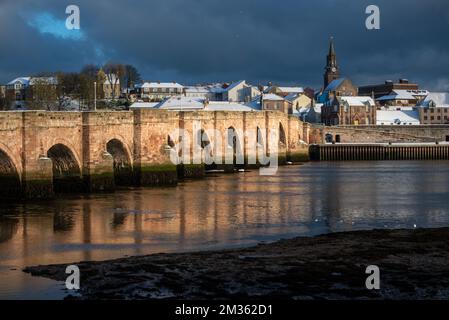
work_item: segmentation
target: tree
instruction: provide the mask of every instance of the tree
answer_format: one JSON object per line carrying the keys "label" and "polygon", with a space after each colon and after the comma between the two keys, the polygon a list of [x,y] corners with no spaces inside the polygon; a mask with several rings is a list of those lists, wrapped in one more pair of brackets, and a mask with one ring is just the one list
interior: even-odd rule
{"label": "tree", "polygon": [[138,83],[142,81],[140,74],[137,69],[134,66],[130,65],[125,65],[124,70],[124,74],[121,80],[122,86],[126,87],[127,88],[132,88]]}
{"label": "tree", "polygon": [[29,104],[31,108],[36,109],[45,109],[50,111],[55,104],[57,97],[56,84],[52,82],[52,80],[48,78],[34,78],[32,83],[29,89],[31,94],[27,95]]}
{"label": "tree", "polygon": [[97,80],[97,76],[100,69],[98,66],[92,65],[86,65],[81,71],[79,75],[79,86],[80,98],[87,104],[88,108],[92,108],[94,99],[94,84]]}

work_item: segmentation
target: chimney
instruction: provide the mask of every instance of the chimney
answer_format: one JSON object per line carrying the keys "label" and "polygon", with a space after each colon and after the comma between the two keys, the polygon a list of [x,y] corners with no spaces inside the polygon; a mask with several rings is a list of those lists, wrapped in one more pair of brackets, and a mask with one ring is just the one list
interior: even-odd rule
{"label": "chimney", "polygon": [[399,79],[399,83],[404,84],[408,84],[409,83],[408,79]]}

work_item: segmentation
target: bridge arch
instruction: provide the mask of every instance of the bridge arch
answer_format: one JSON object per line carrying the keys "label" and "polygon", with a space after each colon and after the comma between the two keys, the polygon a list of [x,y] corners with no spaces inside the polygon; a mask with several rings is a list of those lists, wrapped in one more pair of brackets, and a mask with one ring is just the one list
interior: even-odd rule
{"label": "bridge arch", "polygon": [[118,185],[128,186],[133,184],[133,177],[132,162],[130,154],[125,144],[119,139],[113,138],[106,143],[106,149],[108,153],[112,155],[113,159],[114,176],[115,184]]}
{"label": "bridge arch", "polygon": [[61,143],[57,143],[47,150],[47,157],[52,160],[53,176],[53,185],[55,193],[79,192],[83,189],[81,169],[80,164],[73,151],[67,146]]}
{"label": "bridge arch", "polygon": [[11,157],[2,149],[0,149],[0,197],[16,197],[20,196],[21,192],[21,181],[19,173],[15,164]]}
{"label": "bridge arch", "polygon": [[284,127],[280,121],[279,126],[279,142],[283,147],[287,145],[286,133],[285,132]]}
{"label": "bridge arch", "polygon": [[231,162],[235,165],[244,165],[244,157],[242,145],[242,141],[236,129],[232,126],[230,126],[226,131],[226,145],[228,150],[231,149],[233,162]]}

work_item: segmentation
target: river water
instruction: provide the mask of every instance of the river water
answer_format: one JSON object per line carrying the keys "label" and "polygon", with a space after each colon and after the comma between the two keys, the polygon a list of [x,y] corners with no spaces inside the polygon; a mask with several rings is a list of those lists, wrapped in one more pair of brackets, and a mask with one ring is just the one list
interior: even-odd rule
{"label": "river water", "polygon": [[174,252],[248,246],[263,241],[269,241],[298,236],[307,236],[340,231],[379,228],[404,228],[449,226],[449,165],[447,161],[384,161],[380,162],[321,162],[280,168],[276,176],[260,176],[258,171],[227,175],[209,175],[203,180],[183,182],[173,188],[144,188],[124,189],[113,194],[99,195],[74,195],[61,197],[51,202],[25,203],[0,203],[0,299],[60,299],[66,294],[61,283],[29,276],[21,271],[24,266],[107,259],[162,252]]}

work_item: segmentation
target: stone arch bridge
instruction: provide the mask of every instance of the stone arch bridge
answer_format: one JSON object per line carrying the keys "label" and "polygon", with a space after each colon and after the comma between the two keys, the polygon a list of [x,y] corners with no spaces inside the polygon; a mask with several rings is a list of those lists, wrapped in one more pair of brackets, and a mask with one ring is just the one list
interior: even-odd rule
{"label": "stone arch bridge", "polygon": [[[134,110],[119,112],[48,112],[44,111],[0,112],[0,193],[4,197],[48,198],[59,192],[93,192],[114,190],[116,185],[137,185],[144,186],[176,184],[178,177],[201,177],[204,173],[204,164],[191,164],[175,165],[170,159],[170,149],[178,138],[169,135],[177,129],[182,129],[192,133],[195,129],[194,123],[200,121],[202,130],[219,130],[224,138],[229,127],[238,132],[246,132],[264,129],[266,142],[273,138],[268,135],[268,129],[275,129],[279,143],[277,152],[281,164],[287,160],[297,162],[307,156],[308,150],[303,140],[307,141],[307,130],[305,125],[296,118],[277,111],[249,112],[177,112],[158,110]],[[246,137],[236,135],[246,160],[252,151]],[[225,142],[216,145],[227,145]]]}

